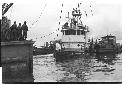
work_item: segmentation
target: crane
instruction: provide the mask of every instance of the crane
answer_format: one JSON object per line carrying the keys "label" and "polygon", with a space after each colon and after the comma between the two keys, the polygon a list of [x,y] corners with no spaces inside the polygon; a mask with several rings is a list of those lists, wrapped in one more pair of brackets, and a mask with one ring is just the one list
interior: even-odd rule
{"label": "crane", "polygon": [[8,3],[3,3],[2,6],[2,15],[4,15],[9,9],[13,4],[14,3],[6,4]]}
{"label": "crane", "polygon": [[10,36],[10,29],[9,31],[10,24],[10,20],[5,16],[4,15],[10,8],[13,4],[14,3],[6,4],[8,3],[3,3],[2,6],[2,17],[1,30],[1,41],[9,40]]}

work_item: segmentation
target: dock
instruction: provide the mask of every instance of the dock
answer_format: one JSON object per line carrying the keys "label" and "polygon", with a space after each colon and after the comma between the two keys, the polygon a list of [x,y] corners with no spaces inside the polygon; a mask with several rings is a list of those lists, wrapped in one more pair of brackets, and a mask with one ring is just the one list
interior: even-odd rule
{"label": "dock", "polygon": [[[28,80],[26,82],[29,82],[34,81],[30,79],[32,78],[29,78],[29,76],[31,76],[33,72],[33,47],[34,41],[29,40],[25,40],[23,41],[15,41],[5,42],[1,42],[1,57],[2,69],[3,79],[3,83],[16,82],[25,82],[25,80],[24,78],[26,78],[26,74],[27,76],[28,74]],[[22,81],[19,79],[24,79],[24,80]],[[10,75],[10,80],[9,78]]]}

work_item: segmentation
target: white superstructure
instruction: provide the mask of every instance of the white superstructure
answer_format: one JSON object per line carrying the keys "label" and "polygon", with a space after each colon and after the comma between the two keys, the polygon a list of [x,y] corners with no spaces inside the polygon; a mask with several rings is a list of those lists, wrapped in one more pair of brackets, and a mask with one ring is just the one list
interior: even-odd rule
{"label": "white superstructure", "polygon": [[73,9],[72,14],[72,18],[67,17],[70,19],[62,26],[62,30],[61,31],[63,35],[62,36],[62,42],[61,46],[62,44],[62,49],[65,51],[84,51],[85,46],[86,48],[86,44],[88,41],[87,36],[87,32],[89,32],[88,27],[89,26],[83,25],[83,24],[81,20],[81,15],[82,15],[80,11],[80,9],[79,11],[76,7],[76,9]]}

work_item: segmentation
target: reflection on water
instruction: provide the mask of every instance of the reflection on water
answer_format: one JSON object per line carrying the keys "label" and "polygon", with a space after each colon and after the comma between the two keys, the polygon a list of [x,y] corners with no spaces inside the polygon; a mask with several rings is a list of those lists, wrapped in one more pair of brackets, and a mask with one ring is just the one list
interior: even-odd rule
{"label": "reflection on water", "polygon": [[33,60],[34,65],[33,70],[34,82],[109,82],[121,82],[122,74],[122,65],[121,54],[91,54],[81,55],[81,57],[63,61],[64,62],[56,62],[56,61],[52,54],[48,55],[40,55],[34,56],[34,62]]}
{"label": "reflection on water", "polygon": [[105,63],[110,65],[114,65],[115,63],[114,62],[116,59],[116,54],[112,53],[110,54],[97,54],[96,57],[97,61],[100,62]]}

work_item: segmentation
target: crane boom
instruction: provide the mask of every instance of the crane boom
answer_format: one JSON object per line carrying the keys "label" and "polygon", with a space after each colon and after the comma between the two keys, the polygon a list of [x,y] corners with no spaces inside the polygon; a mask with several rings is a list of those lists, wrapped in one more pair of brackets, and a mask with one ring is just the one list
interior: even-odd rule
{"label": "crane boom", "polygon": [[9,9],[13,4],[13,3],[8,4],[6,3],[5,2],[2,6],[2,15],[4,15]]}

